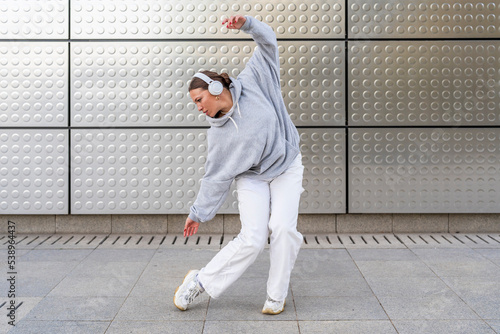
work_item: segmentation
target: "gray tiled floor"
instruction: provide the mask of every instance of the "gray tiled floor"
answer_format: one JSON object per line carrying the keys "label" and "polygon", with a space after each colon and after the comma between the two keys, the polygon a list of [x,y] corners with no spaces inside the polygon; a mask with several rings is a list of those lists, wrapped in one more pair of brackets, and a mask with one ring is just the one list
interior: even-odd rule
{"label": "gray tiled floor", "polygon": [[[248,270],[221,298],[214,300],[203,294],[186,313],[177,310],[172,302],[173,292],[189,268],[200,268],[218,252],[213,248],[198,249],[187,247],[112,248],[102,247],[74,249],[66,247],[59,249],[45,245],[21,250],[17,253],[18,273],[17,326],[9,326],[4,316],[0,324],[0,332],[19,333],[177,333],[301,333],[405,333],[500,333],[500,248],[470,248],[465,245],[453,248],[447,247],[374,248],[302,249],[293,272],[285,312],[277,316],[262,315],[260,311],[266,296],[265,286],[269,262],[267,249]],[[8,283],[3,278],[0,282],[0,313],[6,314]],[[5,261],[0,261],[0,267],[7,276]]]}

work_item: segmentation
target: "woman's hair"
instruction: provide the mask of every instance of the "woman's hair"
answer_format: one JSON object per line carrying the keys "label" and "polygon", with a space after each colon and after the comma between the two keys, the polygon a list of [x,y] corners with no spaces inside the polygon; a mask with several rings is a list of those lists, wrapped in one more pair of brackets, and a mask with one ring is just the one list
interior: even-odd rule
{"label": "woman's hair", "polygon": [[[221,73],[219,74],[215,72],[209,71],[199,71],[202,73],[206,75],[213,80],[218,81],[222,83],[224,88],[229,89],[229,84],[230,86],[231,80],[228,74],[226,73]],[[208,90],[208,84],[203,80],[197,77],[193,77],[190,83],[189,87],[189,91],[196,89],[201,88],[205,90]]]}

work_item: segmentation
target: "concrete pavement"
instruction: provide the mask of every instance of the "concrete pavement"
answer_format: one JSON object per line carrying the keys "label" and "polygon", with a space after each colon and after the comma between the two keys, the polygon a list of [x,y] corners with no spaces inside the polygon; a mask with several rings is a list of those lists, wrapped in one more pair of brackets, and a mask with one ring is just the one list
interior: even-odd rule
{"label": "concrete pavement", "polygon": [[[3,279],[0,284],[1,332],[18,333],[236,333],[420,333],[500,333],[500,235],[451,235],[437,236],[401,235],[355,235],[307,236],[293,272],[285,312],[276,316],[260,314],[266,295],[265,285],[269,263],[267,248],[240,280],[222,297],[214,301],[204,293],[188,311],[182,312],[175,308],[172,301],[174,290],[189,269],[202,268],[232,236],[202,236],[186,241],[181,236],[49,235],[17,236],[14,287],[9,280],[7,238],[0,239]],[[13,286],[16,296],[15,327],[10,326],[6,315],[12,299],[7,296]]]}

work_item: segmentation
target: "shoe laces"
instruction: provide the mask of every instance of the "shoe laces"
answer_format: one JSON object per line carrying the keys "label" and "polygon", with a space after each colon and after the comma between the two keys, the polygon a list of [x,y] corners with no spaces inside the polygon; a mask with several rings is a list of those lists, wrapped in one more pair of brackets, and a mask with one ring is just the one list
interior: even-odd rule
{"label": "shoe laces", "polygon": [[186,294],[185,299],[188,303],[188,304],[192,303],[195,298],[200,294],[200,290],[199,290],[197,285],[196,282],[191,282]]}

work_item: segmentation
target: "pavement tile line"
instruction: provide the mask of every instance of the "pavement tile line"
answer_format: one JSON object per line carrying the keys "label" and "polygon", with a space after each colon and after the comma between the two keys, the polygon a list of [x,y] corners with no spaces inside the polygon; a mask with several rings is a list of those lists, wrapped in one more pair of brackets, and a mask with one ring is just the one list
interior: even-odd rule
{"label": "pavement tile line", "polygon": [[[103,248],[133,248],[145,249],[168,248],[199,248],[220,249],[236,237],[236,235],[206,234],[200,234],[185,238],[179,234],[154,235],[148,234],[24,234],[16,236],[16,249],[68,249],[82,248],[86,249]],[[302,249],[338,249],[361,248],[424,248],[429,247],[438,248],[455,247],[478,248],[500,248],[500,235],[492,233],[488,234],[459,234],[437,233],[428,234],[420,233],[416,234],[305,234]],[[8,248],[8,239],[6,235],[0,235],[0,248]]]}

